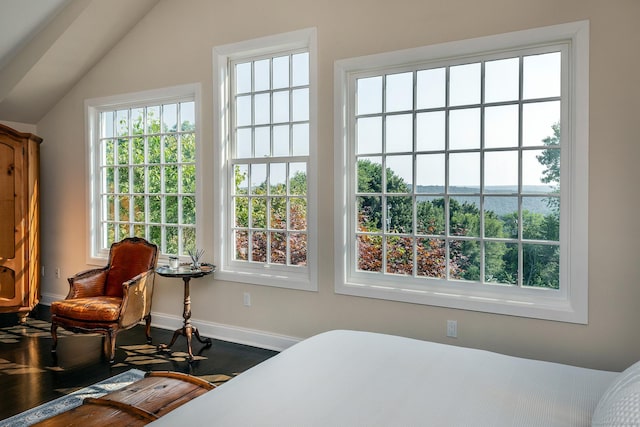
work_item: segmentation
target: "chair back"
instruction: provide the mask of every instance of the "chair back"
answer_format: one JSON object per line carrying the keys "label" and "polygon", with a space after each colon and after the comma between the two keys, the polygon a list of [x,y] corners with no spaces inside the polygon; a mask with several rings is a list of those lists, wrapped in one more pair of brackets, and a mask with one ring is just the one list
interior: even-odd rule
{"label": "chair back", "polygon": [[105,295],[110,296],[123,297],[122,283],[123,283],[148,270],[156,267],[157,263],[157,245],[148,242],[144,239],[135,237],[129,237],[113,244],[110,249],[108,273],[105,286]]}

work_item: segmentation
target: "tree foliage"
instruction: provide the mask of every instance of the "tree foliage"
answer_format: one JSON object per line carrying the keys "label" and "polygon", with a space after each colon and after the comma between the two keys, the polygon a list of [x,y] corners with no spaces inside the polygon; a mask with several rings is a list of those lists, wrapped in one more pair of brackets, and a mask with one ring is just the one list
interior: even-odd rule
{"label": "tree foliage", "polygon": [[[195,184],[196,180],[195,159],[195,124],[187,120],[169,127],[162,123],[160,117],[160,106],[143,109],[119,110],[114,113],[104,113],[116,118],[114,139],[104,139],[104,175],[107,205],[106,229],[107,233],[107,245],[128,236],[143,237],[158,245],[165,254],[183,255],[195,247]],[[177,106],[172,106],[177,112]]]}
{"label": "tree foliage", "polygon": [[307,264],[307,184],[306,173],[298,170],[288,179],[288,183],[279,183],[269,187],[266,181],[249,189],[246,183],[248,178],[247,168],[235,164],[234,171],[235,195],[234,199],[235,227],[239,228],[235,234],[235,259],[241,261],[250,261],[275,264],[301,266]]}
{"label": "tree foliage", "polygon": [[[500,215],[488,210],[480,212],[479,199],[475,202],[454,197],[416,197],[414,202],[409,184],[390,169],[383,171],[382,164],[359,158],[357,165],[357,250],[358,269],[362,271],[385,272],[391,274],[446,278],[447,268],[451,279],[517,284],[519,275],[518,270],[522,265],[522,286],[559,288],[559,197],[549,197],[547,201],[550,213],[533,212],[525,209]],[[553,135],[542,140],[548,148],[536,157],[544,168],[542,182],[553,185],[554,191],[558,192],[560,174],[559,123],[552,126]],[[445,214],[448,210],[450,230],[445,230]],[[523,243],[504,241],[520,236]],[[382,197],[383,179],[385,183],[386,197]],[[413,219],[414,209],[416,223],[414,228]],[[484,273],[481,268],[484,254]],[[448,240],[448,256],[446,235],[451,236]],[[482,217],[483,230],[479,229]],[[541,243],[526,243],[530,240]]]}
{"label": "tree foliage", "polygon": [[[380,163],[364,158],[357,161],[356,194],[356,249],[357,269],[363,271],[421,277],[456,279],[517,285],[520,276],[523,286],[559,288],[559,197],[548,197],[549,212],[545,213],[523,210],[499,214],[487,209],[481,213],[479,198],[413,195],[411,186],[390,169],[384,170]],[[298,172],[288,179],[288,183],[268,188],[266,182],[250,189],[247,184],[247,166],[234,168],[235,182],[235,226],[239,227],[235,239],[236,259],[292,265],[306,265],[306,260],[306,173]],[[560,127],[557,123],[553,128],[553,135],[543,141],[549,147],[536,158],[544,167],[543,182],[558,187],[560,174],[559,147]]]}

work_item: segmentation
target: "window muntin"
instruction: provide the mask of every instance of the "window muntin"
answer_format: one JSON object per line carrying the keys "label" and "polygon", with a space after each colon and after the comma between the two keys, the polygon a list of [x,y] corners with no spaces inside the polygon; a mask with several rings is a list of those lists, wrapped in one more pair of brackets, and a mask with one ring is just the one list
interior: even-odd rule
{"label": "window muntin", "polygon": [[235,61],[231,63],[232,74],[233,128],[232,156],[229,163],[233,176],[231,226],[233,234],[233,249],[232,259],[237,262],[260,263],[267,265],[302,266],[307,265],[307,171],[309,148],[309,52],[301,51],[248,60]]}
{"label": "window muntin", "polygon": [[[355,89],[354,169],[358,171],[355,195],[355,255],[357,272],[399,275],[508,285],[559,288],[560,149],[561,77],[560,59],[563,46],[548,48],[547,52],[524,53],[499,59],[479,60],[457,65],[415,68],[408,71],[392,71],[375,75],[353,76]],[[532,132],[540,137],[538,141],[531,137]]]}
{"label": "window muntin", "polygon": [[221,178],[214,194],[217,214],[215,218],[214,248],[218,266],[217,277],[224,280],[303,290],[317,290],[317,210],[316,201],[317,185],[316,126],[317,122],[316,29],[310,28],[231,44],[214,48],[214,79],[217,83],[214,95],[214,123],[216,148],[220,154],[215,163],[215,174]]}
{"label": "window muntin", "polygon": [[[587,277],[586,270],[588,239],[588,22],[580,22],[338,61],[336,65],[336,174],[346,178],[337,184],[336,293],[580,323],[587,322]],[[527,213],[543,207],[548,217],[545,230]],[[517,213],[512,221],[496,221],[496,206]],[[502,254],[518,253],[518,261],[505,264]],[[547,270],[528,282],[542,263]],[[411,116],[411,124],[396,125],[405,117]],[[532,263],[531,259],[545,254],[544,262]],[[387,119],[392,115],[392,132],[388,132]],[[517,191],[504,192],[505,187],[517,186]],[[464,82],[465,89],[449,87]],[[541,87],[537,80],[552,82]],[[499,164],[501,174],[491,172]],[[388,87],[394,88],[389,100]],[[558,178],[562,168],[562,187]]]}
{"label": "window muntin", "polygon": [[[88,101],[92,143],[91,147],[93,171],[92,198],[95,202],[92,212],[92,258],[105,257],[111,244],[129,236],[143,237],[159,246],[162,255],[173,255],[184,256],[196,247],[196,166],[197,116],[195,95],[192,88],[186,89],[178,87],[144,93],[93,100]],[[176,91],[186,95],[175,96]]]}

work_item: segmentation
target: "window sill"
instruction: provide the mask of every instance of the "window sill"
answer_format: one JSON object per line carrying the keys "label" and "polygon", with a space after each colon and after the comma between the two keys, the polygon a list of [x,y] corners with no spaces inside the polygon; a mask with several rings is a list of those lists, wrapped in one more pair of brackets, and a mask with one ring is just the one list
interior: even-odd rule
{"label": "window sill", "polygon": [[245,283],[266,286],[308,291],[317,291],[317,283],[310,280],[307,271],[303,273],[299,273],[277,270],[272,268],[240,269],[235,269],[231,266],[227,266],[218,270],[215,274],[216,279],[228,281]]}
{"label": "window sill", "polygon": [[475,311],[572,323],[587,324],[587,300],[583,301],[576,298],[572,300],[551,289],[539,289],[523,290],[518,288],[507,289],[514,292],[506,292],[502,289],[491,290],[492,285],[471,285],[483,288],[478,291],[458,291],[455,284],[445,287],[439,286],[432,289],[416,289],[393,287],[388,284],[344,282],[335,284],[335,293],[340,294],[378,299]]}

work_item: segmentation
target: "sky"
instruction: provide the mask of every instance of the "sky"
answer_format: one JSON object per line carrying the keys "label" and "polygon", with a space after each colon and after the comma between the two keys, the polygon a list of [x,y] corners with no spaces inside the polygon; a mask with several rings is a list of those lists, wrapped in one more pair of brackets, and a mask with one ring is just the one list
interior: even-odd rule
{"label": "sky", "polygon": [[[447,139],[446,118],[447,112],[449,122],[448,145],[450,150],[462,150],[449,155],[449,184],[459,186],[480,186],[480,160],[484,161],[485,185],[518,185],[518,158],[522,155],[522,179],[524,185],[542,185],[543,167],[536,159],[542,149],[519,150],[519,130],[522,125],[522,147],[543,146],[542,140],[553,135],[552,125],[560,121],[561,67],[561,52],[525,56],[522,59],[522,79],[520,79],[520,59],[516,57],[484,62],[484,110],[482,106],[482,68],[480,62],[449,67],[449,85],[445,68],[419,70],[415,73],[409,72],[387,75],[384,82],[382,76],[357,79],[356,108],[357,120],[356,155],[366,155],[371,161],[381,161],[383,150],[387,155],[387,166],[408,182],[412,182],[414,173],[411,156],[401,154],[413,151],[414,142],[413,109],[415,88],[415,139],[416,151],[425,152],[416,158],[415,176],[417,185],[444,185],[445,175],[443,160]],[[495,150],[480,156],[481,143],[488,149]],[[479,150],[470,153],[463,150]]]}

